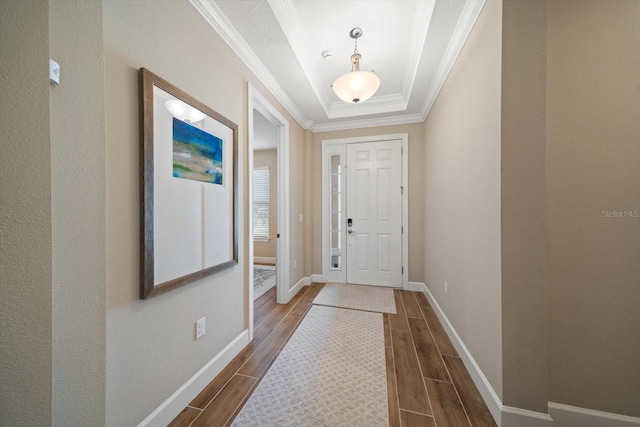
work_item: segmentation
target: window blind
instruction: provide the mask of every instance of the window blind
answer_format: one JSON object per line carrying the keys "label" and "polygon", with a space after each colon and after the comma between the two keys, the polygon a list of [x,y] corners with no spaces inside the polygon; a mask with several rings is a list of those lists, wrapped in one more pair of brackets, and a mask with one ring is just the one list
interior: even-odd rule
{"label": "window blind", "polygon": [[253,173],[253,226],[254,240],[269,240],[269,203],[270,199],[269,188],[269,167],[263,168],[254,168]]}

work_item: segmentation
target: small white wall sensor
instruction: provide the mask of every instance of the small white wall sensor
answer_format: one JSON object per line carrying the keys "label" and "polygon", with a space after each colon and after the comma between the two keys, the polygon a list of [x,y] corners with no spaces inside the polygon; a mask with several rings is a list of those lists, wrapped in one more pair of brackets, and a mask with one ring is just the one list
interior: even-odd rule
{"label": "small white wall sensor", "polygon": [[59,64],[51,59],[49,61],[49,72],[50,84],[59,85],[60,83],[60,68]]}

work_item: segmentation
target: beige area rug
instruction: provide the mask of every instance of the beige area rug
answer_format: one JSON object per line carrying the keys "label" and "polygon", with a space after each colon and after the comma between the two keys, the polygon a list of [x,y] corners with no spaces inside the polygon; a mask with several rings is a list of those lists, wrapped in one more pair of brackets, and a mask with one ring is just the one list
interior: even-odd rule
{"label": "beige area rug", "polygon": [[330,306],[385,313],[396,314],[396,309],[394,293],[392,288],[335,283],[327,283],[314,300],[312,304]]}
{"label": "beige area rug", "polygon": [[255,390],[232,424],[238,426],[388,426],[388,410],[383,321],[383,314],[319,306],[312,306],[302,322]]}

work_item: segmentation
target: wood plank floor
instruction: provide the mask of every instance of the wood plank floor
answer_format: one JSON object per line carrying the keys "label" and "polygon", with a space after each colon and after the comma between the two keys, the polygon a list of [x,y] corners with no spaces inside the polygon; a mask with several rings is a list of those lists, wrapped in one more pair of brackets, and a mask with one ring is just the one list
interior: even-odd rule
{"label": "wood plank floor", "polygon": [[[390,426],[481,427],[496,425],[464,365],[459,357],[424,295],[414,292],[394,290],[398,315],[384,314],[385,349],[387,368],[387,380]],[[255,325],[254,338],[230,363],[171,423],[172,427],[229,426],[285,345],[309,309],[313,300],[322,288],[323,284],[315,284],[304,288],[286,305],[275,304],[276,292],[273,288],[255,301],[254,318]]]}

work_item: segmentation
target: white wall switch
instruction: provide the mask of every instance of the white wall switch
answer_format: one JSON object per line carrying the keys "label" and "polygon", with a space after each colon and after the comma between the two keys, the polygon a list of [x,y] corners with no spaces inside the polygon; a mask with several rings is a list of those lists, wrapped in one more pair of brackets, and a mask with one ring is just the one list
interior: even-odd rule
{"label": "white wall switch", "polygon": [[200,319],[195,323],[195,338],[196,340],[201,338],[206,332],[206,317],[204,317]]}
{"label": "white wall switch", "polygon": [[445,296],[448,296],[448,284],[446,281],[444,284],[444,290]]}
{"label": "white wall switch", "polygon": [[295,259],[293,262],[293,269],[296,270],[297,266],[297,262]]}
{"label": "white wall switch", "polygon": [[300,223],[303,222],[303,214],[299,214],[299,221]]}

